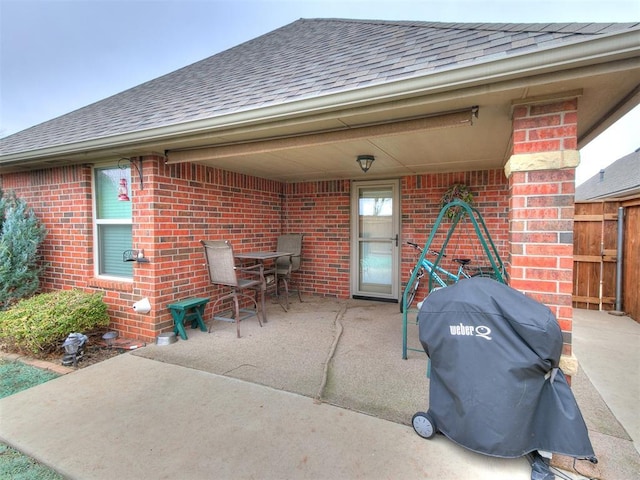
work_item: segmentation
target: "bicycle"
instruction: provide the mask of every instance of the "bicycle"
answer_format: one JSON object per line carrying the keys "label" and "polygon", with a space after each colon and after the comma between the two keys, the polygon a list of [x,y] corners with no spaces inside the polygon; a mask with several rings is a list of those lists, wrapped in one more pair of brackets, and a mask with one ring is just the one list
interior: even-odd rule
{"label": "bicycle", "polygon": [[[415,298],[420,285],[421,280],[427,273],[437,285],[432,290],[445,287],[457,282],[462,278],[470,278],[478,276],[496,277],[481,267],[476,267],[473,271],[469,271],[468,265],[472,260],[467,258],[453,258],[452,261],[458,263],[458,269],[455,274],[424,258],[422,261],[416,276],[407,294],[407,309],[411,306]],[[418,244],[408,241],[405,243],[417,250],[417,258],[419,258],[423,250]],[[446,257],[447,255],[431,249],[426,253],[437,256]],[[403,313],[403,303],[401,299],[400,306],[400,312]],[[413,276],[413,268],[409,271]]]}

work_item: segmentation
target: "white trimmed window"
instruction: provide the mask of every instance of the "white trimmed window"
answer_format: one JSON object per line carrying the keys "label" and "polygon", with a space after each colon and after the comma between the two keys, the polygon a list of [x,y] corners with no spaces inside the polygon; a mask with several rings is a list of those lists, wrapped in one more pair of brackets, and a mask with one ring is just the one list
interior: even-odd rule
{"label": "white trimmed window", "polygon": [[131,192],[128,186],[131,185],[130,168],[122,169],[111,166],[94,168],[94,259],[96,275],[102,277],[112,277],[124,280],[133,280],[133,269],[132,262],[123,262],[123,252],[132,249],[132,202],[118,200],[120,182],[122,178],[126,180],[130,198]]}

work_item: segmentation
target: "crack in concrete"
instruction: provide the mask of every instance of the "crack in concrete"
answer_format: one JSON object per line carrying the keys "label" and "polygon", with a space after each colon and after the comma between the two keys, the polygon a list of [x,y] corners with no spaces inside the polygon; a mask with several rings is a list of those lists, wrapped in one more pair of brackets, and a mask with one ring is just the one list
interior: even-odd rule
{"label": "crack in concrete", "polygon": [[328,377],[330,365],[334,357],[338,343],[343,331],[343,326],[341,321],[345,314],[348,308],[347,304],[343,304],[334,319],[334,327],[338,330],[334,335],[333,342],[324,365],[322,381],[318,393],[313,400],[317,403],[322,403]]}

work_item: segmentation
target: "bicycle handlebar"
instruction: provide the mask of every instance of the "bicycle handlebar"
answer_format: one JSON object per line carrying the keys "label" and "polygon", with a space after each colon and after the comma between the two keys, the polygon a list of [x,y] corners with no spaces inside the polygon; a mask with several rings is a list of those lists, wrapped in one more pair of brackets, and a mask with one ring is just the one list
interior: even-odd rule
{"label": "bicycle handlebar", "polygon": [[[407,241],[406,240],[406,244],[420,251],[424,250],[417,244],[413,242]],[[440,253],[441,252],[430,249],[429,249],[428,253],[432,254],[433,255],[440,255]],[[442,257],[446,257],[447,256],[446,254],[442,254]]]}

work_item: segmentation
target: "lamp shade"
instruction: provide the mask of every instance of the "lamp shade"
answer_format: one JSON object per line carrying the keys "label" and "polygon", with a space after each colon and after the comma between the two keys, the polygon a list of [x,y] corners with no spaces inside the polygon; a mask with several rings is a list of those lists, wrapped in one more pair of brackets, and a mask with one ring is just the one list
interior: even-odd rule
{"label": "lamp shade", "polygon": [[358,155],[357,157],[357,161],[362,171],[366,173],[371,167],[375,159],[373,155]]}

